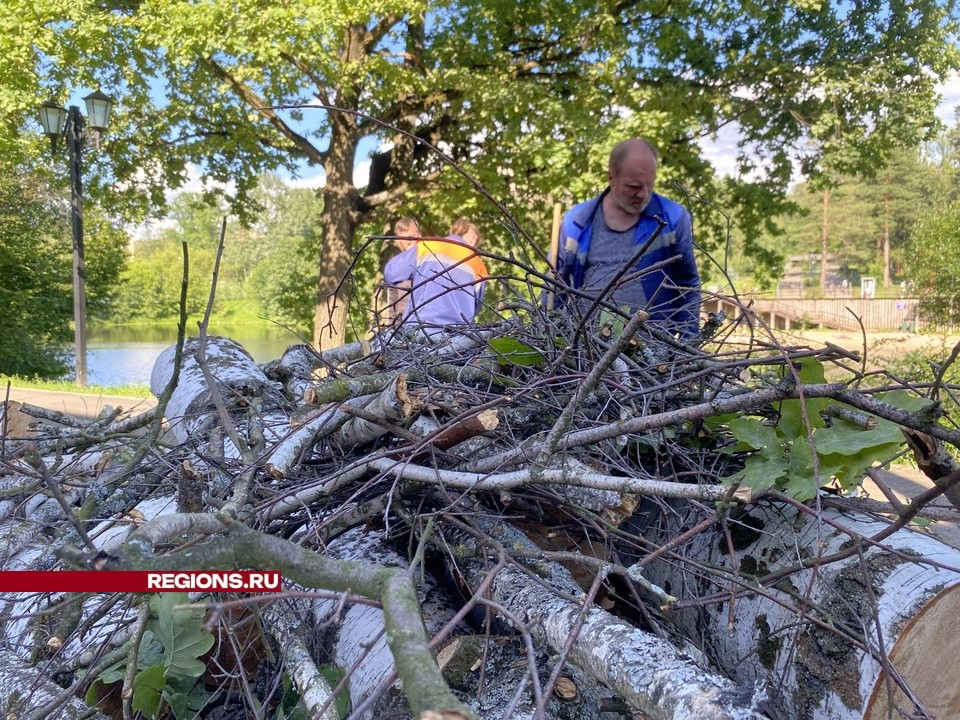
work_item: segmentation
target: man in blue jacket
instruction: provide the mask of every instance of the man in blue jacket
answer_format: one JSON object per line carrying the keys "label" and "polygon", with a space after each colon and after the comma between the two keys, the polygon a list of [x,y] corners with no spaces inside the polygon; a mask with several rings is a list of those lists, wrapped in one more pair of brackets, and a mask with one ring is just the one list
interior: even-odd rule
{"label": "man in blue jacket", "polygon": [[[558,276],[562,281],[594,298],[602,295],[605,303],[634,312],[644,308],[650,315],[650,321],[685,339],[695,336],[699,326],[700,280],[694,253],[690,214],[684,207],[654,192],[658,162],[658,152],[648,140],[636,138],[620,142],[611,152],[608,171],[609,185],[599,196],[577,205],[564,216],[561,226],[557,264]],[[586,310],[591,300],[568,300]]]}

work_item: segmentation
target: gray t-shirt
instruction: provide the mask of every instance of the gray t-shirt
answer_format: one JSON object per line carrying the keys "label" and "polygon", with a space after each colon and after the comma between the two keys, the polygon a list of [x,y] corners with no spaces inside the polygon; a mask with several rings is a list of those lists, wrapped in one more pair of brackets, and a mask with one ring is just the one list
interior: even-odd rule
{"label": "gray t-shirt", "polygon": [[[621,232],[611,231],[604,220],[602,204],[597,211],[585,267],[584,289],[594,296],[603,290],[612,279],[632,257],[638,248],[633,245],[634,236],[636,232],[635,226]],[[645,307],[647,301],[640,278],[633,276],[636,272],[630,269],[621,278],[616,287],[605,299],[619,307],[628,306],[630,313]]]}

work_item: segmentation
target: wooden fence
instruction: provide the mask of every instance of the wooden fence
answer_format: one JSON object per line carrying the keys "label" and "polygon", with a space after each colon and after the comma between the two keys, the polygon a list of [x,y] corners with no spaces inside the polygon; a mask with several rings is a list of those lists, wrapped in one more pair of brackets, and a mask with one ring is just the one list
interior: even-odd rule
{"label": "wooden fence", "polygon": [[799,326],[816,327],[855,331],[860,329],[861,323],[866,330],[881,331],[920,330],[917,315],[917,300],[913,298],[876,298],[872,299],[852,298],[797,299],[783,298],[764,298],[741,295],[739,303],[732,297],[705,295],[702,308],[705,313],[723,311],[729,319],[737,317],[743,308],[747,307],[772,328],[788,330]]}

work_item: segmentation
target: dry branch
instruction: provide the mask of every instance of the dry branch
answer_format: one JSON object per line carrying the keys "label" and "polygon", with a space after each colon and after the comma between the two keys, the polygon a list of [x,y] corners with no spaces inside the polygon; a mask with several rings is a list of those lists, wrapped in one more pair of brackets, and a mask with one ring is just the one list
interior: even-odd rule
{"label": "dry branch", "polygon": [[[862,689],[817,706],[843,720],[880,707],[880,694],[915,712],[928,692],[902,650],[929,645],[929,626],[946,621],[936,608],[952,609],[953,570],[929,563],[960,564],[942,545],[927,537],[922,548],[903,526],[920,507],[893,507],[842,496],[843,516],[823,496],[803,505],[776,492],[757,493],[732,481],[746,459],[725,427],[731,417],[748,416],[773,429],[787,400],[833,399],[823,418],[869,431],[884,419],[905,428],[949,498],[957,492],[944,444],[960,446],[960,434],[935,412],[905,412],[846,380],[800,385],[792,366],[815,358],[828,365],[842,353],[725,338],[707,351],[678,343],[635,319],[623,337],[596,337],[569,312],[532,315],[435,335],[393,329],[372,341],[319,353],[300,345],[263,369],[231,340],[188,341],[179,371],[173,347],[159,358],[152,383],[155,393],[177,380],[165,413],[167,445],[137,431],[150,417],[72,427],[36,418],[31,438],[42,457],[29,468],[25,442],[7,434],[0,469],[0,567],[48,570],[93,560],[81,537],[98,547],[97,562],[116,568],[260,568],[280,571],[300,587],[338,591],[343,602],[288,599],[265,613],[268,629],[286,642],[298,685],[318,713],[325,699],[312,700],[318,663],[334,657],[349,671],[357,716],[453,714],[592,720],[625,720],[636,707],[654,718],[769,717],[806,719],[815,710],[797,698],[814,684],[798,669],[809,637],[862,659]],[[92,597],[58,632],[64,641],[55,676],[74,692],[83,689],[78,670],[96,664],[91,644],[111,658],[128,636],[138,608]],[[40,651],[46,598],[10,597],[0,607],[3,636],[21,664]],[[458,667],[456,688],[448,688],[433,659],[424,627],[460,633],[468,667]],[[831,578],[873,580],[854,617],[829,606]],[[743,528],[766,512],[772,549],[764,554],[746,542]],[[682,630],[693,661],[664,637]],[[383,603],[383,612],[346,600],[359,593]],[[410,711],[392,691],[394,669],[401,678]],[[851,531],[867,522],[880,546]],[[493,655],[517,671],[500,673],[488,661]],[[778,708],[765,701],[766,687],[779,689]],[[910,572],[897,591],[884,578]],[[551,688],[576,695],[579,703],[558,700]],[[462,521],[474,519],[473,534],[462,536]],[[890,513],[896,523],[873,518],[877,509]]]}

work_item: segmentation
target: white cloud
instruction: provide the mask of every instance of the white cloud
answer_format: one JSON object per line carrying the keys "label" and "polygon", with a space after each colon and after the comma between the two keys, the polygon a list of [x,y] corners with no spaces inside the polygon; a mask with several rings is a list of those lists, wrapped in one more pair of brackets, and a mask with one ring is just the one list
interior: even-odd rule
{"label": "white cloud", "polygon": [[941,121],[948,125],[952,125],[955,117],[955,110],[956,106],[960,105],[960,74],[956,73],[952,73],[949,77],[938,86],[937,90],[940,96],[940,100],[936,112]]}
{"label": "white cloud", "polygon": [[175,190],[167,192],[166,197],[167,202],[172,201],[174,197],[182,193],[200,193],[214,189],[218,189],[229,195],[236,191],[236,187],[234,182],[222,183],[208,179],[203,178],[197,165],[191,164],[187,164],[187,178],[185,183],[180,187]]}
{"label": "white cloud", "polygon": [[739,139],[737,125],[728,125],[721,129],[716,138],[701,143],[703,157],[713,166],[717,176],[734,176],[737,171],[736,160],[738,152],[737,144]]}
{"label": "white cloud", "polygon": [[316,173],[310,176],[286,179],[284,182],[288,187],[296,189],[313,189],[324,188],[326,181],[326,177],[324,169],[320,168]]}

